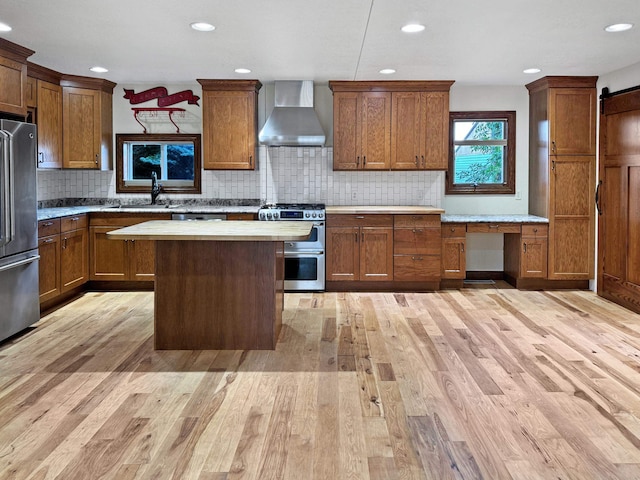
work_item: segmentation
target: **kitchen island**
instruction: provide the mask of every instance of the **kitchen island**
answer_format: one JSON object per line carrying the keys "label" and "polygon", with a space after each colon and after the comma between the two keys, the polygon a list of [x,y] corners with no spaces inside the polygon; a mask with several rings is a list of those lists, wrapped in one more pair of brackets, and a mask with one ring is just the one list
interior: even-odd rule
{"label": "kitchen island", "polygon": [[309,237],[313,225],[309,222],[198,221],[182,222],[157,220],[145,222],[109,232],[108,238],[127,240],[154,240],[156,245],[154,304],[154,344],[156,349],[194,350],[207,349],[241,350],[254,349],[275,349],[282,323],[284,271],[284,241],[304,240]]}

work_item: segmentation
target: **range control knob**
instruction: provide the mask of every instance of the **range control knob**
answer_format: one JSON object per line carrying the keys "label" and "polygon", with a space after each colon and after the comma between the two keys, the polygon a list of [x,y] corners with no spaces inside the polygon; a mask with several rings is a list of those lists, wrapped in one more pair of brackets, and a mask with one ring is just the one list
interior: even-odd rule
{"label": "range control knob", "polygon": [[323,218],[324,214],[323,216],[323,213],[319,213],[318,216],[318,218]]}
{"label": "range control knob", "polygon": [[274,212],[273,216],[274,218],[275,219],[279,218],[279,212]]}
{"label": "range control knob", "polygon": [[272,218],[272,214],[270,212],[266,214],[267,218],[267,219],[271,219]]}
{"label": "range control knob", "polygon": [[316,218],[316,213],[314,213],[316,212],[312,213],[312,218]]}
{"label": "range control knob", "polygon": [[309,212],[308,214],[307,212],[305,215],[306,218],[309,218],[310,216]]}

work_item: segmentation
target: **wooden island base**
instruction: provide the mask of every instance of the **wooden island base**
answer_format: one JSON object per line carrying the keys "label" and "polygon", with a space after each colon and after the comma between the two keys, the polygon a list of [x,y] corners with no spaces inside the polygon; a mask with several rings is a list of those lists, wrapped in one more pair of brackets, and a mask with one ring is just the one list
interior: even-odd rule
{"label": "wooden island base", "polygon": [[281,329],[282,321],[284,277],[283,241],[210,241],[156,240],[155,304],[155,348],[162,350],[170,349],[184,350],[224,349],[229,350],[274,349]]}

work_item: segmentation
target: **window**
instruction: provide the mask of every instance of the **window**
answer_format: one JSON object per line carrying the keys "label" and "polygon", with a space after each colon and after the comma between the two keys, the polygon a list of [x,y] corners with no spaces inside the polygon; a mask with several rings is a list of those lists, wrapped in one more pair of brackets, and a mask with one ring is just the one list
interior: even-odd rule
{"label": "window", "polygon": [[450,150],[446,186],[446,194],[515,194],[515,111],[490,111],[488,112],[450,112]]}
{"label": "window", "polygon": [[201,161],[200,134],[116,134],[116,168],[117,176],[116,193],[150,193],[152,172],[155,172],[162,186],[163,193],[201,193],[200,177]]}

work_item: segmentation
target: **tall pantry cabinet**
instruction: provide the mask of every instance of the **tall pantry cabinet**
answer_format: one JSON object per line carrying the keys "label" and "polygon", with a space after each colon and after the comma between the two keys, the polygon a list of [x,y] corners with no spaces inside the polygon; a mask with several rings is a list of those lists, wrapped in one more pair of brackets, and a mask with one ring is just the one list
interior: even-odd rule
{"label": "tall pantry cabinet", "polygon": [[526,85],[530,95],[529,142],[529,213],[549,218],[548,280],[585,281],[594,278],[595,207],[596,103],[596,77],[579,77],[549,76]]}

